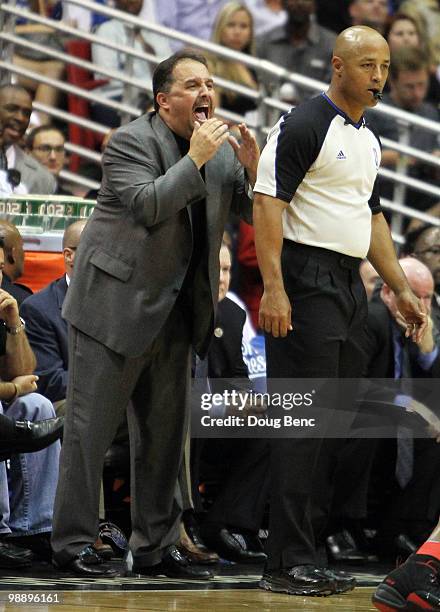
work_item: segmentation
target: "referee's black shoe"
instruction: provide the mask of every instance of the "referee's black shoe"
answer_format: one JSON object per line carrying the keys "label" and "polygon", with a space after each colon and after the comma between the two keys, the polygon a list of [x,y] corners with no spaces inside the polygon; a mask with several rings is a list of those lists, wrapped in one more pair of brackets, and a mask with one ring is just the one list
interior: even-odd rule
{"label": "referee's black shoe", "polygon": [[440,562],[433,557],[426,555],[411,555],[406,562],[396,569],[392,571],[378,587],[373,595],[372,601],[375,607],[382,612],[440,610]]}
{"label": "referee's black shoe", "polygon": [[356,586],[356,579],[345,572],[320,567],[319,570],[330,579],[335,581],[336,589],[336,593],[338,594],[346,592],[353,590]]}
{"label": "referee's black shoe", "polygon": [[321,569],[311,564],[300,565],[289,568],[284,568],[277,570],[266,570],[262,578],[259,583],[259,587],[269,591],[301,596],[327,596],[338,592],[337,587],[337,581],[335,577],[331,577]]}

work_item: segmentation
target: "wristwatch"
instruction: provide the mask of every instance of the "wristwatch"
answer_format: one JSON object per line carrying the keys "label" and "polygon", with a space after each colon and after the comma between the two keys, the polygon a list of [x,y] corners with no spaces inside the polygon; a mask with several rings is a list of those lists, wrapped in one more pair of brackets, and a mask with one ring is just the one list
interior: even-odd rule
{"label": "wristwatch", "polygon": [[22,332],[25,328],[25,322],[20,316],[20,324],[17,326],[13,327],[5,326],[6,328],[7,333],[11,334],[12,335],[16,335]]}

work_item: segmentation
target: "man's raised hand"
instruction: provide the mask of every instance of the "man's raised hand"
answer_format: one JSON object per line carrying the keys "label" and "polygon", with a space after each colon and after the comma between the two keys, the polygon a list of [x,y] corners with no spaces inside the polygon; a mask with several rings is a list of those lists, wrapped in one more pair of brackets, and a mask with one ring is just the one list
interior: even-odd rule
{"label": "man's raised hand", "polygon": [[219,148],[229,138],[228,125],[219,119],[215,118],[211,118],[201,124],[195,120],[193,135],[190,140],[190,148],[188,153],[189,157],[193,160],[198,169],[199,169],[214,156]]}

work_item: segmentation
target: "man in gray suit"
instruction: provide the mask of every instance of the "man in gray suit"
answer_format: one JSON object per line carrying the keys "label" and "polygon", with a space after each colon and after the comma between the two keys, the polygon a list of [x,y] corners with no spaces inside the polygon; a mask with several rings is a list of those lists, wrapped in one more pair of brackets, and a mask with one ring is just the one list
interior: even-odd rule
{"label": "man in gray suit", "polygon": [[9,170],[13,168],[20,173],[20,183],[25,186],[27,193],[49,195],[54,193],[56,188],[56,181],[49,171],[36,160],[24,152],[19,145],[28,127],[32,111],[32,100],[26,89],[18,85],[7,84],[0,86],[0,123],[3,129],[3,145]]}
{"label": "man in gray suit", "polygon": [[104,454],[113,438],[127,404],[131,457],[132,532],[130,541],[135,573],[192,578],[210,578],[210,572],[190,566],[174,545],[178,540],[181,506],[175,494],[188,418],[191,347],[203,358],[213,333],[219,281],[219,252],[224,225],[231,208],[251,222],[250,187],[255,180],[259,151],[255,140],[244,124],[240,124],[241,144],[228,134],[228,126],[214,117],[214,85],[204,57],[191,52],[179,52],[158,65],[153,76],[155,111],[115,131],[103,156],[103,180],[96,207],[82,235],[75,262],[76,270],[64,303],[63,315],[69,324],[69,376],[65,430],[54,516],[52,543],[55,564],[83,575],[114,574],[111,568],[104,567],[89,546],[97,539],[99,488]]}

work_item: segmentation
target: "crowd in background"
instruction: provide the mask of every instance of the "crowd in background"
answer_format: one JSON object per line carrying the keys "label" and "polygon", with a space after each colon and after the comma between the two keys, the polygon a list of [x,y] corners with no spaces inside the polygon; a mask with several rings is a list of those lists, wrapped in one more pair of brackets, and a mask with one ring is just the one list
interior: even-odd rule
{"label": "crowd in background", "polygon": [[[383,102],[424,118],[439,121],[440,97],[440,2],[433,0],[269,0],[225,1],[187,0],[117,0],[107,4],[132,15],[270,62],[287,69],[328,83],[332,48],[338,32],[350,25],[369,25],[383,34],[391,48],[391,70]],[[415,440],[404,478],[398,461],[403,449],[396,440],[377,443],[372,451],[359,446],[355,451],[364,463],[351,498],[345,494],[346,482],[339,483],[327,540],[330,554],[336,561],[367,562],[382,554],[414,552],[436,524],[440,509],[440,486],[437,478],[440,461],[440,448],[434,438]],[[265,558],[258,537],[264,527],[268,485],[267,448],[260,442],[241,448],[223,443],[198,445],[194,453],[197,465],[193,469],[193,506],[188,506],[182,527],[182,546],[199,560],[202,540],[217,554],[232,561],[261,562]],[[426,302],[431,324],[425,344],[413,347],[401,344],[398,322],[390,289],[379,283],[367,261],[361,266],[370,302],[365,376],[387,378],[438,376],[440,333],[440,229],[414,220],[405,225],[405,270],[415,293]],[[60,175],[68,163],[65,146],[68,135],[66,126],[43,112],[32,113],[32,101],[63,109],[67,101],[55,87],[16,75],[13,86],[0,86],[0,121],[3,127],[3,150],[0,165],[6,179],[0,185],[0,192],[30,193],[88,195],[73,185],[65,184]],[[262,288],[251,225],[230,217],[224,244],[218,329],[208,369],[208,376],[264,379],[265,365],[258,311]],[[29,341],[37,357],[39,391],[60,408],[65,395],[67,366],[67,330],[57,310],[51,320],[46,304],[57,305],[66,292],[81,231],[67,233],[62,247],[67,274],[46,289],[43,297],[16,295],[29,329]],[[163,59],[182,44],[89,11],[66,1],[22,1],[18,4],[123,45],[128,45]],[[312,95],[308,89],[270,80],[236,59],[225,59],[210,53],[207,57],[212,74],[258,92],[261,88],[286,102],[295,104]],[[65,64],[17,45],[13,63],[54,79],[65,79]],[[256,102],[247,96],[217,86],[217,106],[255,120]],[[51,28],[18,21],[15,30],[27,39],[60,51],[64,48],[59,37]],[[121,72],[126,69],[127,56],[93,42],[90,53],[100,79],[99,66]],[[407,188],[404,204],[440,217],[440,201],[435,196]],[[419,128],[410,130],[409,145],[438,157],[440,142],[437,134]],[[409,157],[408,176],[437,186],[439,168]],[[367,118],[382,137],[398,141],[400,126],[393,118],[371,112]],[[233,331],[243,349],[226,368],[225,356],[230,349],[221,339],[230,322],[238,319],[238,328]],[[96,103],[91,106],[91,118],[113,129],[122,123],[118,112]],[[24,547],[42,549],[38,530],[15,528],[12,519],[4,533],[32,538],[18,542]],[[124,89],[116,79],[107,79],[94,91],[109,99],[121,102]],[[134,59],[132,76],[150,83],[153,66],[144,60]],[[23,553],[0,549],[0,566],[24,566]],[[399,152],[383,147],[382,166],[397,169],[402,161]],[[141,90],[136,103],[140,110],[151,110],[153,100]],[[393,199],[394,183],[382,181],[382,196]],[[13,231],[5,234],[5,255],[8,240],[15,235],[15,253],[23,248]],[[247,309],[248,318],[238,313],[232,300]],[[124,447],[124,422],[115,445]],[[397,355],[405,355],[404,366],[397,371]],[[10,282],[16,285],[21,273],[13,270]],[[52,468],[49,485],[52,491],[57,470]],[[231,499],[239,500],[233,514]],[[14,497],[14,508],[21,508]]]}

